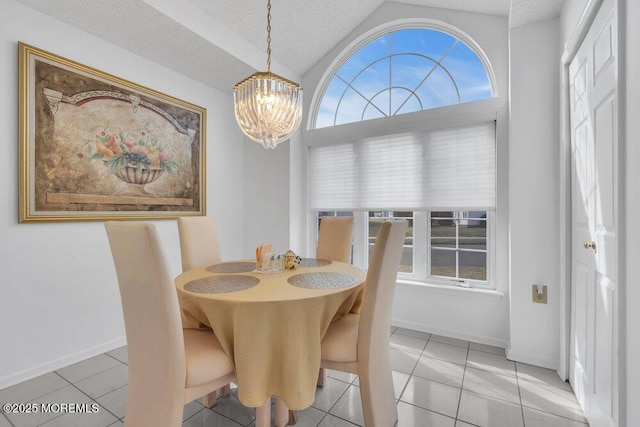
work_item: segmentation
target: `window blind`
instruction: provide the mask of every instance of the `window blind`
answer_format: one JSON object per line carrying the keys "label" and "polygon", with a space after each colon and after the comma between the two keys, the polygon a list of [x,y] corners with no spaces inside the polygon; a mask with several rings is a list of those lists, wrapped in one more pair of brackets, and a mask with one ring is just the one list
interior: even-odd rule
{"label": "window blind", "polygon": [[353,142],[313,146],[309,148],[309,208],[313,210],[461,210],[495,210],[496,164],[495,121],[449,129],[396,134],[360,140]]}

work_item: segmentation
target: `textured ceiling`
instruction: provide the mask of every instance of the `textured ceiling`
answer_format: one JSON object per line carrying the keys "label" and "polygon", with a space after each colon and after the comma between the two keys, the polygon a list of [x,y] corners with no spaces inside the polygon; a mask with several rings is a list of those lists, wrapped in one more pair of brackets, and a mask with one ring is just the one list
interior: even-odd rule
{"label": "textured ceiling", "polygon": [[193,79],[227,92],[240,80],[239,76],[247,76],[254,72],[253,68],[222,49],[206,40],[144,2],[139,0],[17,0],[55,18],[169,68]]}
{"label": "textured ceiling", "polygon": [[[235,83],[258,69],[266,69],[266,2],[262,0],[16,0],[39,11],[203,83],[229,93]],[[283,77],[300,78],[324,55],[387,0],[272,0],[272,55],[275,73],[285,69]],[[511,27],[558,15],[564,0],[395,0],[400,3],[497,15],[510,16]]]}
{"label": "textured ceiling", "polygon": [[513,0],[513,2],[510,13],[510,19],[511,27],[515,27],[527,24],[533,22],[557,16],[559,16],[564,0]]}
{"label": "textured ceiling", "polygon": [[[274,57],[299,75],[303,75],[321,58],[368,16],[383,4],[386,0],[315,0],[272,0],[272,49]],[[248,0],[187,0],[262,50],[266,52],[266,1]],[[399,3],[444,8],[481,13],[507,16],[509,12],[509,0],[395,0]]]}

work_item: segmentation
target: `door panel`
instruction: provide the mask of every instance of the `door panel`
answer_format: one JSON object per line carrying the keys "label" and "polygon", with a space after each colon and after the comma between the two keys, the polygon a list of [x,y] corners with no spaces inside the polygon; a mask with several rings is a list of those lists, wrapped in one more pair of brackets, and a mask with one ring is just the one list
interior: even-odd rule
{"label": "door panel", "polygon": [[594,289],[595,315],[595,334],[594,341],[598,344],[595,346],[594,363],[594,383],[593,392],[598,401],[600,407],[604,413],[610,416],[612,415],[613,379],[613,317],[612,318],[614,292],[609,280],[598,273]]}
{"label": "door panel", "polygon": [[617,277],[617,155],[617,38],[615,1],[605,0],[569,69],[571,86],[570,109],[572,144],[572,229],[572,296],[570,381],[592,427],[615,426],[617,417],[617,322],[618,296],[616,283]]}
{"label": "door panel", "polygon": [[613,148],[614,126],[614,94],[611,94],[599,105],[595,109],[594,117],[595,139],[598,142],[595,147],[596,169],[595,173],[597,177],[599,191],[596,195],[596,226],[605,229],[609,229],[613,227],[613,218],[614,214],[613,209]]}

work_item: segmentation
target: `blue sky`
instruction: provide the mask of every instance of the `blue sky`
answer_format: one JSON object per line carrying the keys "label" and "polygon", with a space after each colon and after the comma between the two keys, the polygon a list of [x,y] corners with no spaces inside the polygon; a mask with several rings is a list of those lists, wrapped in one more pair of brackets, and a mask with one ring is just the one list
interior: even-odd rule
{"label": "blue sky", "polygon": [[319,109],[316,127],[325,127],[340,124],[377,118],[488,98],[492,97],[491,85],[483,64],[472,50],[461,41],[448,34],[429,29],[405,29],[386,34],[372,41],[353,54],[339,69],[326,89]]}

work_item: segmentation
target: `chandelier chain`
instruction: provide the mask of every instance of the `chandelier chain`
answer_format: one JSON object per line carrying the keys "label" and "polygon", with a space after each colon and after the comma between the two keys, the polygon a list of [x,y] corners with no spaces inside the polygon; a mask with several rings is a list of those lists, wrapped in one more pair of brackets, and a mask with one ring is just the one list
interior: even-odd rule
{"label": "chandelier chain", "polygon": [[267,60],[267,71],[270,72],[271,62],[271,2],[272,1],[268,0],[267,9],[267,45],[268,43],[267,50],[268,57]]}

